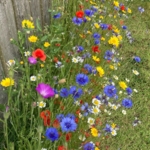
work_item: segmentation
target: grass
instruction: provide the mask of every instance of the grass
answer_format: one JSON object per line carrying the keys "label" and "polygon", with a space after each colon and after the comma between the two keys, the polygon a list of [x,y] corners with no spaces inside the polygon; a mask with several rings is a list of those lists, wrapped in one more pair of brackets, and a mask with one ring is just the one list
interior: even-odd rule
{"label": "grass", "polygon": [[[125,2],[132,10],[132,14],[130,18],[124,21],[127,26],[129,31],[131,31],[132,37],[134,38],[134,42],[130,45],[124,33],[122,47],[119,52],[123,59],[120,66],[117,71],[113,72],[119,77],[119,80],[125,81],[125,77],[126,78],[130,79],[129,86],[137,89],[138,93],[134,93],[132,98],[133,102],[133,107],[127,111],[127,115],[122,115],[122,108],[116,111],[112,111],[111,117],[105,114],[100,115],[101,121],[105,124],[108,120],[115,123],[119,126],[119,130],[116,137],[109,136],[100,138],[100,149],[104,150],[108,148],[108,150],[148,150],[150,146],[150,121],[149,123],[150,117],[150,72],[149,74],[150,68],[150,51],[149,53],[150,45],[150,29],[149,18],[150,16],[148,12],[150,8],[150,2],[143,2],[138,0],[135,2]],[[134,56],[138,56],[142,59],[140,63],[135,63],[132,58]],[[136,116],[142,123],[134,127],[133,124]],[[144,7],[145,11],[142,15],[138,11],[138,6]],[[132,73],[132,69],[137,70],[140,74],[137,76]],[[70,78],[67,84],[68,84],[72,81],[69,74],[66,75]],[[62,78],[67,70],[67,69],[61,74]],[[0,143],[3,143],[3,138],[0,138]],[[3,137],[3,134],[0,133],[0,137]],[[99,90],[96,89],[95,93]],[[71,9],[76,9],[75,7]],[[0,149],[1,150],[1,146]]]}

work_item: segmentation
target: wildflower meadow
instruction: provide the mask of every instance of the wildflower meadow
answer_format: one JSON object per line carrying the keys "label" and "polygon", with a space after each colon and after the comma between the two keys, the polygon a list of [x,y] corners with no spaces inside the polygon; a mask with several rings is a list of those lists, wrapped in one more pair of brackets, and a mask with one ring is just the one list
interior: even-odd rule
{"label": "wildflower meadow", "polygon": [[149,95],[150,76],[148,72],[150,67],[149,38],[150,26],[146,18],[146,11],[150,6],[148,2],[123,0],[116,1],[112,0],[54,0],[51,7],[48,12],[51,18],[50,24],[42,27],[38,18],[35,23],[31,17],[22,19],[22,30],[17,32],[18,39],[11,39],[11,43],[17,46],[21,57],[7,61],[8,76],[4,76],[0,83],[4,90],[8,96],[7,103],[0,107],[3,116],[0,120],[3,127],[0,133],[1,139],[0,149],[5,150],[105,150],[148,150],[150,147],[149,112],[150,108]]}

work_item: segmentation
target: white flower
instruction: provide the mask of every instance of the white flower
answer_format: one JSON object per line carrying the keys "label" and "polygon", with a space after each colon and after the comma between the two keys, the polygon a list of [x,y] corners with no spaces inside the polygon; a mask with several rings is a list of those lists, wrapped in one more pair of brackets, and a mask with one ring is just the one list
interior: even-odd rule
{"label": "white flower", "polygon": [[31,52],[29,51],[27,51],[25,52],[24,53],[25,56],[30,56],[31,54]]}
{"label": "white flower", "polygon": [[92,113],[96,115],[100,113],[100,109],[96,106],[93,106],[92,109]]}
{"label": "white flower", "polygon": [[107,112],[107,109],[104,109],[104,112]]}
{"label": "white flower", "polygon": [[137,93],[138,91],[135,89],[132,90]]}
{"label": "white flower", "polygon": [[36,76],[31,76],[30,79],[30,81],[36,81]]}
{"label": "white flower", "polygon": [[8,67],[15,65],[15,60],[9,60],[9,62],[8,60],[6,64],[8,65]]}
{"label": "white flower", "polygon": [[39,106],[39,108],[42,108],[46,107],[46,103],[42,101],[41,102],[37,102],[37,106]]}
{"label": "white flower", "polygon": [[125,116],[126,114],[126,110],[122,110],[122,112]]}
{"label": "white flower", "polygon": [[75,101],[75,105],[78,106],[80,106],[80,102],[79,101]]}
{"label": "white flower", "polygon": [[101,104],[100,100],[99,100],[95,98],[94,99],[93,97],[92,102],[95,106],[99,107]]}
{"label": "white flower", "polygon": [[80,61],[78,59],[73,57],[72,60],[73,63],[78,63]]}
{"label": "white flower", "polygon": [[117,105],[114,104],[110,107],[114,110],[117,110],[118,109]]}
{"label": "white flower", "polygon": [[89,117],[87,122],[91,125],[93,125],[95,123],[95,119],[90,117]]}
{"label": "white flower", "polygon": [[111,107],[112,107],[112,106],[111,102],[108,102],[108,106]]}
{"label": "white flower", "polygon": [[117,134],[116,130],[112,130],[111,134],[114,136],[118,135]]}
{"label": "white flower", "polygon": [[122,94],[124,92],[120,91],[119,90],[119,94]]}
{"label": "white flower", "polygon": [[78,58],[77,56],[78,62],[82,63],[84,60],[82,57],[78,56]]}
{"label": "white flower", "polygon": [[111,112],[109,111],[107,111],[108,115],[111,115]]}
{"label": "white flower", "polygon": [[124,79],[128,82],[130,82],[130,80],[128,78]]}
{"label": "white flower", "polygon": [[135,75],[139,75],[139,72],[136,70],[132,70],[132,71]]}
{"label": "white flower", "polygon": [[80,135],[79,138],[81,141],[85,141],[86,137],[84,135]]}
{"label": "white flower", "polygon": [[46,148],[42,148],[41,150],[48,150]]}

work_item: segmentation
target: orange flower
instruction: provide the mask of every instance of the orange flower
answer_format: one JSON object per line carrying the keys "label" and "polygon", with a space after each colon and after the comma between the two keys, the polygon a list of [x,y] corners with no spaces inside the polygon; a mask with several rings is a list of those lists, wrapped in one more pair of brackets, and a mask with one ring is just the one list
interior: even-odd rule
{"label": "orange flower", "polygon": [[44,119],[48,117],[50,117],[50,111],[48,110],[44,110],[46,111],[42,111],[40,114],[40,116],[43,120]]}
{"label": "orange flower", "polygon": [[36,49],[36,50],[32,52],[32,56],[35,58],[39,58],[41,61],[45,61],[46,57],[46,56],[43,50],[41,49]]}

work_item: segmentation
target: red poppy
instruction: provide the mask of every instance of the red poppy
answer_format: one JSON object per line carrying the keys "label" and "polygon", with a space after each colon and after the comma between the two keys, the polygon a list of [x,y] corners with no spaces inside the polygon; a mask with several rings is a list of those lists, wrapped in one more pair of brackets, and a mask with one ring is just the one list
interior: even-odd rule
{"label": "red poppy", "polygon": [[50,111],[48,110],[44,110],[46,111],[43,111],[40,113],[40,117],[43,119],[47,119],[45,118],[50,117]]}
{"label": "red poppy", "polygon": [[59,128],[60,126],[59,120],[57,119],[55,119],[53,123],[53,127],[55,128]]}
{"label": "red poppy", "polygon": [[125,11],[125,6],[123,4],[120,8],[120,9]]}
{"label": "red poppy", "polygon": [[56,57],[55,56],[53,60],[56,64],[58,62],[58,58]]}
{"label": "red poppy", "polygon": [[98,46],[92,46],[92,51],[95,52],[99,53],[100,51]]}
{"label": "red poppy", "polygon": [[41,61],[45,61],[46,57],[46,56],[43,50],[41,49],[36,49],[36,50],[32,52],[32,56],[35,58],[39,58]]}
{"label": "red poppy", "polygon": [[76,13],[76,17],[81,18],[83,18],[84,14],[84,12],[80,10],[81,11],[77,11]]}
{"label": "red poppy", "polygon": [[47,118],[43,119],[44,126],[50,126],[50,117],[45,117]]}
{"label": "red poppy", "polygon": [[108,25],[108,30],[112,30],[112,25],[110,25],[112,24]]}
{"label": "red poppy", "polygon": [[68,150],[63,146],[59,146],[57,150]]}
{"label": "red poppy", "polygon": [[76,124],[77,122],[78,124],[79,118],[76,117],[75,120]]}
{"label": "red poppy", "polygon": [[68,142],[71,138],[71,133],[67,133],[66,136],[66,142]]}

